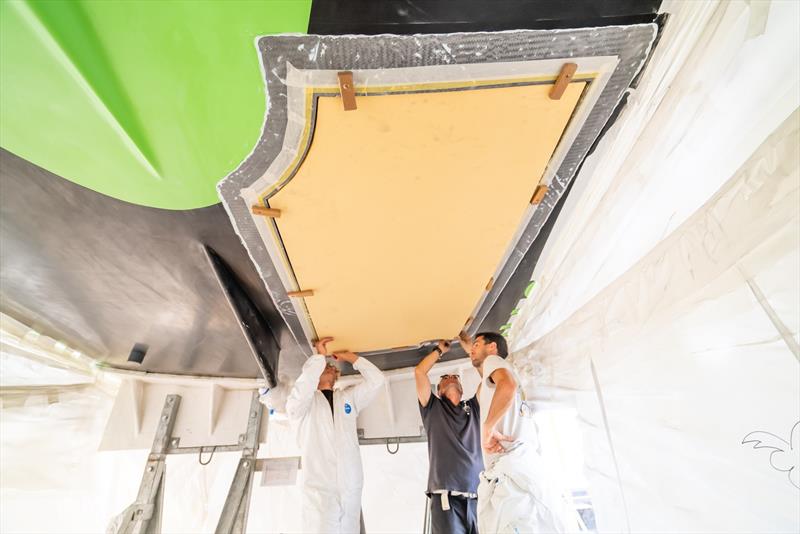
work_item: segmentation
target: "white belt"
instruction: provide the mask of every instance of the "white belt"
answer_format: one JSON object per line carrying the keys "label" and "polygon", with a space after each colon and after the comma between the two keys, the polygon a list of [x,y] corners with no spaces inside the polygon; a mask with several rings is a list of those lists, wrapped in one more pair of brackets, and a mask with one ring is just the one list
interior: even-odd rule
{"label": "white belt", "polygon": [[437,494],[441,495],[441,502],[442,510],[446,511],[450,509],[449,499],[449,495],[458,496],[462,496],[468,498],[477,498],[477,494],[465,492],[442,490],[436,490],[431,492],[433,494]]}

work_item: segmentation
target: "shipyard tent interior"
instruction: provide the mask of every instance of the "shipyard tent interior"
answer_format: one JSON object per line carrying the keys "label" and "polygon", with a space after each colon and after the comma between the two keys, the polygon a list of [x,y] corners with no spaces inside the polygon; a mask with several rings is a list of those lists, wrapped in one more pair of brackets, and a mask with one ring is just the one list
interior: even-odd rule
{"label": "shipyard tent interior", "polygon": [[[576,532],[797,532],[800,527],[800,23],[800,4],[790,1],[499,2],[392,1],[364,4],[332,0],[257,2],[46,2],[14,0],[0,6],[0,532],[117,532],[128,516],[158,513],[161,532],[301,532],[299,448],[279,402],[264,408],[253,399],[260,386],[286,395],[317,337],[328,335],[377,364],[387,376],[385,388],[357,420],[365,478],[361,512],[365,532],[424,532],[428,459],[412,369],[436,339],[493,329],[506,334],[517,374],[535,408],[542,450],[553,479],[575,508]],[[459,373],[470,397],[480,378],[464,353],[453,349],[431,374]],[[357,383],[359,375],[345,367],[340,384]],[[165,461],[148,457],[158,442]]]}

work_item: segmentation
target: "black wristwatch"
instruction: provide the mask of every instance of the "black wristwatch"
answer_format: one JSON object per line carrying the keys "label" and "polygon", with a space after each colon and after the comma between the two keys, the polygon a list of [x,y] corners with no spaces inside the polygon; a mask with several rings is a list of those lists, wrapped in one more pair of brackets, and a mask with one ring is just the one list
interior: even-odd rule
{"label": "black wristwatch", "polygon": [[433,348],[433,351],[435,351],[439,352],[440,356],[440,357],[444,354],[438,345]]}

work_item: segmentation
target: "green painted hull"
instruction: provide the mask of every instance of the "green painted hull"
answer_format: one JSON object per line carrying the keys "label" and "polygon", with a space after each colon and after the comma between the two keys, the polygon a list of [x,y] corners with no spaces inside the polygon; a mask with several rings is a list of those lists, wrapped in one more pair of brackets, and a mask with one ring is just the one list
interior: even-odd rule
{"label": "green painted hull", "polygon": [[180,211],[219,203],[214,185],[242,161],[258,140],[265,114],[265,91],[255,46],[256,36],[274,33],[305,33],[312,0],[264,1],[48,1],[0,1],[0,146],[71,181],[114,198],[141,205]]}

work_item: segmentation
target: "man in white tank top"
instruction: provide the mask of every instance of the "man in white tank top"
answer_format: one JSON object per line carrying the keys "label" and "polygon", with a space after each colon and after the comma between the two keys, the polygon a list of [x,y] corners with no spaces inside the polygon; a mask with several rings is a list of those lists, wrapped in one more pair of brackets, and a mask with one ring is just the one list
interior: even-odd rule
{"label": "man in white tank top", "polygon": [[539,443],[532,411],[522,397],[518,380],[512,367],[506,360],[508,353],[507,343],[502,335],[492,332],[484,332],[476,335],[473,342],[462,332],[461,342],[482,377],[478,392],[481,416],[481,437],[485,468],[481,474],[478,490],[478,530],[482,533],[565,533],[566,511],[561,493],[548,481],[542,460],[538,453]]}

